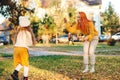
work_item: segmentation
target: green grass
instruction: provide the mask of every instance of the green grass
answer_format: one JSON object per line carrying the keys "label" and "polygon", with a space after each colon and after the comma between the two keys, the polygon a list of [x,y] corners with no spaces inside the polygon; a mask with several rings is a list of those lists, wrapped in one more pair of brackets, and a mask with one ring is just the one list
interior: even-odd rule
{"label": "green grass", "polygon": [[[83,66],[83,60],[82,56],[39,56],[35,57],[30,57],[30,66],[29,79],[32,80],[63,80],[91,80],[119,80],[120,78],[120,67],[119,69],[120,63],[120,56],[106,56],[96,57],[96,64],[95,69],[96,67],[96,72],[92,74],[88,73],[84,74],[82,74]],[[6,80],[11,79],[9,75],[11,74],[14,68],[13,65],[13,59],[11,58],[4,57],[0,57],[1,58],[3,58],[3,60],[0,60],[0,80]],[[20,72],[20,79],[22,76],[23,70],[21,71]]]}
{"label": "green grass", "polygon": [[2,53],[1,55],[0,53],[0,57],[12,57],[12,54],[10,54]]}
{"label": "green grass", "polygon": [[[29,76],[29,80],[120,80],[120,67],[119,69],[120,63],[120,43],[118,43],[114,46],[109,46],[105,44],[107,43],[99,43],[96,49],[96,54],[99,55],[106,55],[104,56],[97,56],[96,59],[96,66],[95,64],[96,72],[92,74],[88,73],[84,74],[82,74],[83,66],[83,57],[81,56],[44,56],[34,56],[30,57],[30,67]],[[8,54],[3,52],[4,53],[0,53],[0,80],[11,80],[10,74],[11,74],[14,69],[13,62],[12,54]],[[47,47],[41,44],[39,45],[41,46],[37,46],[34,48],[39,48],[43,50],[61,52],[65,52],[82,51],[83,48],[82,43],[75,43],[75,45],[59,44],[58,45],[52,44],[51,45]],[[1,46],[0,49],[13,49],[13,46],[11,45],[7,45],[9,46]],[[23,74],[23,68],[21,72],[20,70],[20,78],[22,78]]]}

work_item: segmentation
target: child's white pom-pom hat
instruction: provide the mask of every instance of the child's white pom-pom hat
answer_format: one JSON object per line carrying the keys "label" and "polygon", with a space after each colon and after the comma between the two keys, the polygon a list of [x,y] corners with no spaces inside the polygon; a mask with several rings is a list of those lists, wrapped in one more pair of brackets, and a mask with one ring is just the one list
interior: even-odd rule
{"label": "child's white pom-pom hat", "polygon": [[19,19],[19,25],[22,27],[28,27],[30,25],[30,21],[28,16],[20,16]]}

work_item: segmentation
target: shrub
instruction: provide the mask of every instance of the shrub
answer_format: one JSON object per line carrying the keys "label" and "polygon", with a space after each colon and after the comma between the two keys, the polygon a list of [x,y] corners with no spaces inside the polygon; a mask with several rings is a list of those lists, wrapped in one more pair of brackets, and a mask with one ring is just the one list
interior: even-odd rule
{"label": "shrub", "polygon": [[114,46],[116,44],[116,40],[115,40],[111,38],[108,40],[107,39],[107,44],[110,46]]}

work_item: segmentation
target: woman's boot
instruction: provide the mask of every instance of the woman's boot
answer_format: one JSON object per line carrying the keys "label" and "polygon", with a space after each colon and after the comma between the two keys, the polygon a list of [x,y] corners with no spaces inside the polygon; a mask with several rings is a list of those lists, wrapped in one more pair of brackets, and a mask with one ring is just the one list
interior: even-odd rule
{"label": "woman's boot", "polygon": [[95,72],[94,65],[93,63],[91,66],[90,73],[91,73]]}
{"label": "woman's boot", "polygon": [[85,70],[84,68],[83,73],[84,73],[89,71],[88,66],[88,64],[85,65]]}

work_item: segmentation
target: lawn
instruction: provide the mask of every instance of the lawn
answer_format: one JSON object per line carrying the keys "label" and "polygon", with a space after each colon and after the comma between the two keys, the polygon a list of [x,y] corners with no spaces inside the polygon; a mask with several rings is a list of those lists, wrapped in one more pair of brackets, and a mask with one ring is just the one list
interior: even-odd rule
{"label": "lawn", "polygon": [[[96,65],[95,63],[96,72],[92,74],[91,73],[87,73],[83,74],[82,72],[83,68],[83,57],[81,56],[66,56],[62,55],[58,56],[59,55],[45,56],[31,56],[30,59],[30,67],[29,76],[29,80],[120,80],[120,47],[120,43],[117,43],[116,46],[109,46],[104,43],[100,43],[99,45],[98,43],[96,54],[101,56],[97,56],[96,59]],[[12,80],[10,76],[14,68],[13,63],[12,54],[1,53],[0,56],[0,80]],[[78,51],[82,50],[82,44],[77,44],[77,43],[74,45],[70,45],[68,46],[67,44],[63,45],[55,45],[53,44],[48,47],[44,46],[38,46],[34,48],[39,48],[44,50],[53,51],[70,52],[74,51]],[[19,74],[21,79],[23,75],[23,69],[22,70]],[[4,47],[0,47],[1,50],[7,46],[2,46]],[[8,48],[12,48],[14,47],[8,46],[6,47]],[[102,57],[101,55],[102,53]]]}
{"label": "lawn", "polygon": [[[36,57],[30,57],[30,65],[29,80],[120,80],[120,56],[100,56],[96,58],[96,72],[92,74],[88,73],[84,74],[82,72],[83,69],[82,56],[38,56]],[[12,61],[13,63],[12,55],[2,54],[0,54],[0,80],[12,80],[10,76],[10,75],[14,69]],[[23,70],[19,73],[21,79],[22,75]]]}

